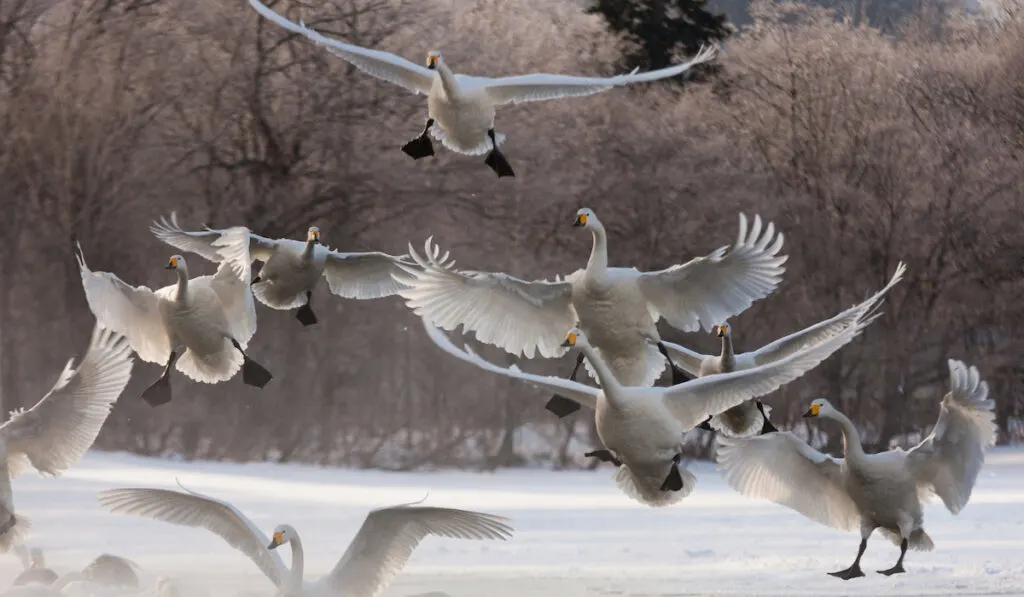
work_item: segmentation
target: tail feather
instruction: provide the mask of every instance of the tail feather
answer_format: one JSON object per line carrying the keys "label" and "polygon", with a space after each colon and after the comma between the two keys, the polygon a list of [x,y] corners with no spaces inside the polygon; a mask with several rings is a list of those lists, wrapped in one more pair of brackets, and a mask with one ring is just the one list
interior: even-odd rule
{"label": "tail feather", "polygon": [[284,291],[277,285],[269,281],[261,281],[251,285],[252,292],[256,299],[268,307],[279,310],[288,310],[301,307],[307,303],[307,298],[304,291],[300,292]]}
{"label": "tail feather", "polygon": [[[916,551],[930,551],[934,548],[934,544],[931,538],[922,527],[913,531],[908,539],[908,549]],[[900,534],[887,529],[880,529],[881,533],[895,545],[898,547],[902,542],[902,538]]]}
{"label": "tail feather", "polygon": [[228,339],[224,339],[225,346],[223,350],[212,354],[200,356],[191,349],[187,349],[177,361],[176,368],[182,373],[193,380],[204,383],[217,383],[229,380],[239,371],[243,363],[243,357],[240,351],[234,348]]}
{"label": "tail feather", "polygon": [[659,488],[664,481],[665,474],[658,478],[639,477],[625,465],[621,465],[618,469],[614,477],[617,486],[629,497],[639,502],[652,507],[663,507],[677,503],[689,495],[694,489],[696,482],[696,477],[688,470],[682,466],[678,467],[683,480],[683,489],[678,491],[664,491]]}

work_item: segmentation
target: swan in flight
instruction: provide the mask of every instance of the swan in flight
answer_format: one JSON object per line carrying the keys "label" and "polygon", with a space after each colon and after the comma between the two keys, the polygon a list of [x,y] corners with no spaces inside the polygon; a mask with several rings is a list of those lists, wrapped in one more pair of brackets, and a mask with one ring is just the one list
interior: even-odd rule
{"label": "swan in flight", "polygon": [[[752,352],[734,354],[731,329],[729,325],[723,323],[712,329],[722,341],[722,351],[720,355],[705,355],[670,342],[664,342],[665,348],[676,366],[691,375],[697,377],[750,368],[782,357],[809,344],[817,343],[831,338],[848,327],[854,326],[862,330],[879,316],[877,309],[887,292],[901,280],[906,270],[905,264],[900,262],[888,284],[872,296],[827,320],[820,322],[805,329],[774,341]],[[716,429],[737,436],[746,436],[755,433],[760,425],[760,434],[777,431],[764,411],[764,406],[759,400],[746,402],[710,418],[697,427],[708,430]],[[848,336],[851,341],[856,336]]]}
{"label": "swan in flight", "polygon": [[15,514],[11,480],[30,465],[44,475],[57,476],[79,461],[93,443],[116,401],[129,381],[133,361],[129,344],[121,335],[97,325],[93,330],[88,350],[76,368],[70,359],[52,389],[30,409],[13,411],[9,420],[0,427],[0,551],[6,552],[13,546],[20,545],[29,526],[28,520]]}
{"label": "swan in flight", "polygon": [[574,328],[568,332],[564,345],[581,349],[596,371],[601,383],[600,389],[569,380],[526,373],[515,367],[503,368],[486,361],[467,348],[458,349],[441,330],[424,321],[428,337],[445,352],[490,372],[526,381],[542,389],[557,392],[594,410],[598,435],[606,448],[585,454],[616,465],[618,469],[615,479],[620,489],[631,498],[650,506],[666,506],[681,500],[692,491],[696,480],[693,474],[679,467],[684,433],[711,415],[721,412],[751,398],[767,394],[802,375],[835,351],[835,346],[847,343],[847,336],[856,333],[852,328],[832,339],[793,353],[775,361],[750,369],[706,377],[667,387],[631,387],[621,384],[581,330]]}
{"label": "swan in flight", "polygon": [[[416,314],[446,330],[454,330],[461,324],[466,332],[473,331],[478,341],[499,346],[514,355],[556,357],[567,352],[562,343],[566,331],[578,325],[622,386],[652,386],[665,368],[667,356],[655,323],[662,317],[681,331],[711,330],[711,326],[747,309],[755,301],[770,294],[780,282],[787,256],[779,254],[784,240],[771,223],[763,227],[759,216],[749,228],[746,216],[739,214],[739,233],[733,247],[723,246],[706,255],[659,271],[642,272],[634,268],[608,267],[607,231],[590,208],[578,209],[572,226],[592,233],[593,247],[587,266],[561,279],[525,281],[502,273],[459,271],[428,238],[423,257],[410,247],[410,255],[420,268],[401,267],[406,273],[397,278],[409,287],[399,292]],[[579,409],[579,404],[558,394],[548,402],[547,409],[563,418]],[[574,379],[585,355],[580,352],[570,379]],[[592,366],[586,365],[591,376],[598,379]],[[673,383],[686,381],[674,374]]]}
{"label": "swan in flight", "polygon": [[[230,545],[248,556],[274,584],[282,594],[292,597],[371,597],[382,592],[402,569],[420,541],[428,535],[462,539],[506,540],[514,533],[504,517],[457,509],[403,505],[371,511],[342,557],[330,573],[315,582],[304,581],[304,548],[295,529],[288,525],[277,526],[269,539],[253,522],[231,504],[187,490],[183,492],[151,488],[125,488],[104,491],[99,494],[100,503],[115,513],[135,515],[184,526],[203,528],[220,536]],[[287,543],[291,548],[291,568],[286,567],[275,550]]]}
{"label": "swan in flight", "polygon": [[500,105],[589,95],[636,83],[647,82],[681,75],[695,66],[712,60],[717,53],[713,47],[703,47],[694,58],[682,64],[644,73],[633,72],[608,78],[545,74],[540,73],[497,78],[479,77],[453,73],[438,51],[428,52],[425,67],[387,52],[359,47],[326,37],[307,27],[301,22],[295,23],[278,14],[258,0],[248,1],[264,17],[285,29],[304,36],[371,76],[399,86],[416,94],[426,94],[428,101],[428,117],[422,133],[401,149],[416,160],[435,155],[429,134],[453,151],[470,155],[488,154],[485,162],[499,177],[514,176],[514,172],[499,149],[505,137],[494,129],[495,110]]}
{"label": "swan in flight", "polygon": [[[296,317],[304,326],[316,324],[317,318],[310,305],[312,293],[321,277],[326,277],[331,293],[345,298],[360,299],[374,299],[394,295],[404,287],[392,277],[392,273],[401,272],[396,265],[405,259],[379,252],[345,253],[330,249],[322,244],[320,230],[315,226],[309,227],[306,242],[289,239],[270,239],[253,233],[246,227],[217,230],[208,227],[201,231],[185,231],[179,226],[176,214],[172,213],[169,219],[164,217],[150,227],[158,239],[178,249],[194,253],[214,262],[230,261],[238,271],[249,267],[254,259],[265,263],[252,284],[253,295],[262,303],[274,309],[285,310],[297,308]],[[405,262],[407,266],[415,266],[410,262]]]}
{"label": "swan in flight", "polygon": [[988,384],[980,378],[977,368],[949,359],[950,390],[941,401],[939,417],[930,435],[908,452],[899,448],[875,454],[864,453],[858,431],[852,422],[825,399],[814,400],[803,417],[818,417],[836,421],[844,438],[845,458],[834,458],[819,452],[788,431],[743,439],[719,436],[718,461],[728,484],[744,495],[763,498],[793,509],[812,520],[840,530],[860,531],[861,539],[856,558],[849,568],[828,574],[846,580],[864,576],[859,564],[870,536],[876,528],[901,548],[899,559],[893,567],[879,573],[889,575],[905,572],[903,562],[907,549],[930,551],[934,544],[924,529],[921,499],[936,493],[953,514],[958,514],[967,503],[984,461],[984,449],[995,443],[994,402],[988,398]]}
{"label": "swan in flight", "polygon": [[[249,268],[245,267],[240,276],[232,262],[222,262],[215,275],[189,278],[187,263],[181,255],[169,257],[166,268],[175,272],[178,282],[154,291],[144,286],[132,287],[110,272],[93,272],[87,266],[80,245],[76,254],[88,304],[100,323],[125,335],[140,358],[145,361],[165,365],[162,374],[141,396],[147,403],[154,407],[171,401],[170,371],[175,362],[179,371],[197,382],[218,383],[231,379],[241,367],[245,384],[261,388],[273,378],[268,371],[245,354],[245,349],[256,329],[256,314],[249,281]],[[186,347],[179,359],[178,346]]]}

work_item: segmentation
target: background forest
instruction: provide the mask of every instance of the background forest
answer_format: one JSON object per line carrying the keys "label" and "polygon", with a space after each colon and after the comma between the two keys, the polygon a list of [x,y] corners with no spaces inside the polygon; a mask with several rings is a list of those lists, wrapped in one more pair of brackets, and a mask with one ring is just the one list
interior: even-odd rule
{"label": "background forest", "polygon": [[[829,6],[782,3],[721,4],[742,28],[726,40],[713,73],[681,85],[669,83],[505,109],[497,118],[518,178],[498,180],[480,159],[439,152],[436,159],[414,162],[397,149],[421,130],[426,102],[362,74],[322,50],[262,20],[242,0],[0,0],[0,389],[4,411],[32,404],[51,386],[66,358],[82,354],[92,326],[70,244],[78,237],[91,267],[155,288],[172,283],[163,267],[172,250],[148,233],[151,220],[175,210],[187,227],[246,225],[262,235],[301,238],[312,223],[334,249],[402,252],[432,236],[466,268],[505,272],[530,279],[569,273],[586,264],[591,239],[571,227],[576,208],[592,207],[609,228],[613,264],[652,269],[682,262],[734,241],[740,212],[774,221],[786,236],[787,272],[779,290],[732,321],[738,350],[749,350],[830,316],[878,290],[903,259],[910,270],[883,305],[885,314],[854,342],[807,375],[766,398],[778,426],[804,428],[799,416],[810,399],[825,395],[850,414],[876,448],[911,439],[934,422],[950,356],[978,365],[997,399],[1001,441],[1021,440],[1024,389],[1024,6],[961,6],[928,2]],[[542,408],[547,396],[442,356],[399,297],[367,302],[343,301],[321,287],[314,299],[321,324],[305,329],[289,314],[258,306],[259,327],[249,352],[276,375],[263,392],[240,381],[199,386],[175,374],[175,402],[155,410],[135,398],[161,368],[140,362],[96,447],[191,459],[272,460],[400,469],[435,466],[489,468],[527,463],[578,467],[591,432],[586,415],[559,422]],[[608,75],[643,53],[584,3],[560,0],[279,0],[274,10],[352,43],[393,51],[416,61],[438,48],[458,71],[499,75],[535,71]],[[665,338],[707,352],[718,350],[716,337],[664,330]],[[529,370],[566,375],[573,362],[570,357],[521,364]],[[486,346],[483,355],[510,364],[512,357]],[[705,451],[712,434],[701,433],[695,454]],[[191,268],[211,273],[213,265],[193,258]]]}

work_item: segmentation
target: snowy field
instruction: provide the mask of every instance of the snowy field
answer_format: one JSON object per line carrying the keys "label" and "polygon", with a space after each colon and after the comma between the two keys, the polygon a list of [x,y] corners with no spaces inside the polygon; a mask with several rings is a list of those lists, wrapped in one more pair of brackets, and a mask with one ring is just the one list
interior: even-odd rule
{"label": "snowy field", "polygon": [[[845,583],[824,573],[846,567],[855,555],[858,537],[813,524],[787,509],[741,497],[726,486],[710,464],[690,465],[699,477],[697,490],[679,505],[661,510],[642,507],[620,494],[611,481],[611,467],[592,472],[502,471],[495,474],[453,473],[388,473],[274,465],[196,464],[147,459],[119,454],[92,453],[60,479],[45,479],[29,472],[13,482],[17,509],[34,522],[31,543],[45,549],[49,565],[60,573],[80,568],[102,551],[127,556],[141,565],[147,579],[161,573],[203,583],[216,596],[252,591],[270,596],[274,591],[253,563],[209,532],[105,512],[94,500],[96,491],[123,486],[175,487],[175,476],[187,487],[233,502],[269,535],[275,525],[288,522],[297,528],[305,545],[307,577],[321,575],[334,566],[368,509],[418,500],[429,492],[426,504],[482,510],[511,517],[517,534],[510,542],[479,542],[426,538],[386,595],[395,597],[442,590],[453,597],[751,595],[1024,595],[1024,449],[992,450],[969,506],[955,517],[936,502],[925,508],[926,527],[937,545],[932,553],[908,553],[906,574],[888,578],[875,574]],[[866,572],[890,567],[898,556],[898,549],[876,534],[862,562]],[[15,556],[1,555],[0,581],[5,587],[20,567]]]}

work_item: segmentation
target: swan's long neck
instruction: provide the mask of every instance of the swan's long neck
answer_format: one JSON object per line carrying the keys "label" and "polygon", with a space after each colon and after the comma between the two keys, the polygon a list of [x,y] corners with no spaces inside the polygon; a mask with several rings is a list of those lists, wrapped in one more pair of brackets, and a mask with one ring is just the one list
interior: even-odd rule
{"label": "swan's long neck", "polygon": [[735,364],[735,358],[731,338],[728,334],[722,335],[722,349],[721,358],[722,372],[729,372],[733,371]]}
{"label": "swan's long neck", "polygon": [[604,278],[608,268],[607,245],[607,238],[605,228],[598,222],[592,232],[593,238],[593,243],[592,252],[587,265],[587,274],[592,277],[599,279]]}
{"label": "swan's long neck", "polygon": [[180,303],[185,303],[187,299],[188,285],[189,277],[187,267],[179,266],[175,269],[178,279],[177,284],[176,301]]}
{"label": "swan's long neck", "polygon": [[601,358],[593,347],[589,345],[581,345],[581,349],[585,356],[589,361],[597,376],[606,399],[614,406],[621,406],[617,399],[622,388],[617,379],[611,370]]}
{"label": "swan's long neck", "polygon": [[846,459],[854,466],[864,462],[865,456],[858,431],[850,419],[837,410],[834,410],[826,416],[837,422],[841,428],[844,441],[844,450]]}
{"label": "swan's long neck", "polygon": [[317,243],[311,240],[306,243],[302,256],[303,261],[308,262],[311,260],[314,254],[316,245]]}
{"label": "swan's long neck", "polygon": [[459,84],[454,73],[446,65],[443,61],[438,64],[437,68],[445,94],[449,98],[457,97],[461,92]]}
{"label": "swan's long neck", "polygon": [[291,537],[289,544],[292,555],[292,560],[289,577],[285,583],[288,595],[292,597],[298,597],[301,593],[304,575],[304,554],[301,540],[294,530],[290,533]]}
{"label": "swan's long neck", "polygon": [[60,576],[50,587],[53,591],[60,592],[69,584],[73,582],[89,580],[82,572],[77,571],[73,571]]}

